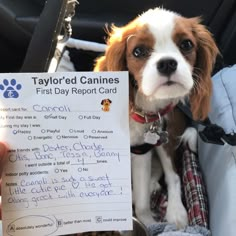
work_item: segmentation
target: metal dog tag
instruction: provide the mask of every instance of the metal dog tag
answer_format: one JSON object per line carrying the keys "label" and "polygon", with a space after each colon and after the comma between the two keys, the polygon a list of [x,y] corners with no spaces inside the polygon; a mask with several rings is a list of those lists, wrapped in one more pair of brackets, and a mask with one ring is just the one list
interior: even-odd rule
{"label": "metal dog tag", "polygon": [[154,145],[157,144],[157,143],[160,138],[159,131],[158,133],[159,125],[157,122],[153,122],[149,128],[149,130],[148,131],[144,133],[144,142],[150,144]]}
{"label": "metal dog tag", "polygon": [[145,134],[144,132],[144,142],[150,144],[155,145],[158,141],[160,138],[160,136],[155,132],[153,132],[149,130],[149,132],[148,130]]}

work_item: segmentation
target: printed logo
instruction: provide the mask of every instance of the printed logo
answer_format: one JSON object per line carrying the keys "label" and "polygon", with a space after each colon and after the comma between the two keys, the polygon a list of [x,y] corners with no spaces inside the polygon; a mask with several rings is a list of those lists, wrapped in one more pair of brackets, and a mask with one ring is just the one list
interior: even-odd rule
{"label": "printed logo", "polygon": [[110,99],[106,98],[107,99],[104,99],[101,101],[102,109],[104,112],[109,112],[110,111],[110,107],[112,102]]}
{"label": "printed logo", "polygon": [[11,79],[10,81],[6,79],[4,79],[3,82],[3,84],[0,84],[0,90],[1,90],[5,91],[3,92],[3,96],[6,98],[18,98],[19,96],[19,95],[18,91],[22,89],[22,85],[21,84],[17,84],[17,83],[15,79]]}

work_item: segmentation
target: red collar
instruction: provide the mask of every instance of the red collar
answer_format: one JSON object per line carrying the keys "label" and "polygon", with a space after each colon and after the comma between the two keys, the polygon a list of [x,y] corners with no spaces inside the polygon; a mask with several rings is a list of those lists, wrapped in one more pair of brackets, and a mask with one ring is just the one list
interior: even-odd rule
{"label": "red collar", "polygon": [[161,109],[156,113],[147,113],[136,111],[134,111],[131,115],[132,119],[133,119],[137,122],[144,124],[145,123],[150,123],[159,120],[161,116],[163,116],[171,111],[172,111],[175,106],[171,103],[170,104],[165,107],[166,108]]}

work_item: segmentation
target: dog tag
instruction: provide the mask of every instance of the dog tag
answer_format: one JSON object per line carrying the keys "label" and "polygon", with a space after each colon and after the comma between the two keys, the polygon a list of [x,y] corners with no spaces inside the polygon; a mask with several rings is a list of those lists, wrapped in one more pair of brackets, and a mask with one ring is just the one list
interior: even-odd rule
{"label": "dog tag", "polygon": [[148,131],[144,134],[144,142],[146,143],[155,145],[158,141],[160,138],[160,137],[157,133],[153,132],[151,132],[150,130]]}

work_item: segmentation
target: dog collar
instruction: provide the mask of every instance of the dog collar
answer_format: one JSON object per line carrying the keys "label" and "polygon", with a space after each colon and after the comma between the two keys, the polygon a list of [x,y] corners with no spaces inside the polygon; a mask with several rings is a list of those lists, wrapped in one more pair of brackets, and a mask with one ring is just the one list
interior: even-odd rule
{"label": "dog collar", "polygon": [[131,115],[132,119],[136,121],[136,122],[143,123],[141,124],[150,123],[159,120],[160,118],[161,117],[173,110],[174,106],[171,102],[170,104],[165,107],[166,108],[161,109],[156,113],[145,113],[142,111],[135,110]]}
{"label": "dog collar", "polygon": [[[162,123],[162,116],[163,116],[173,110],[174,106],[172,103],[171,103],[164,108],[158,111],[158,113],[146,113],[134,111],[131,115],[131,116],[135,121],[143,124],[148,123],[153,123],[148,130],[155,133],[157,131],[153,130],[156,126],[154,125],[158,123],[155,122],[158,121]],[[156,143],[152,143],[154,144],[144,142],[143,144],[135,146],[131,146],[131,153],[138,154],[138,155],[147,153],[149,151],[156,146],[159,146],[167,142],[162,139],[158,139]],[[166,133],[166,131],[157,132],[160,136]]]}

